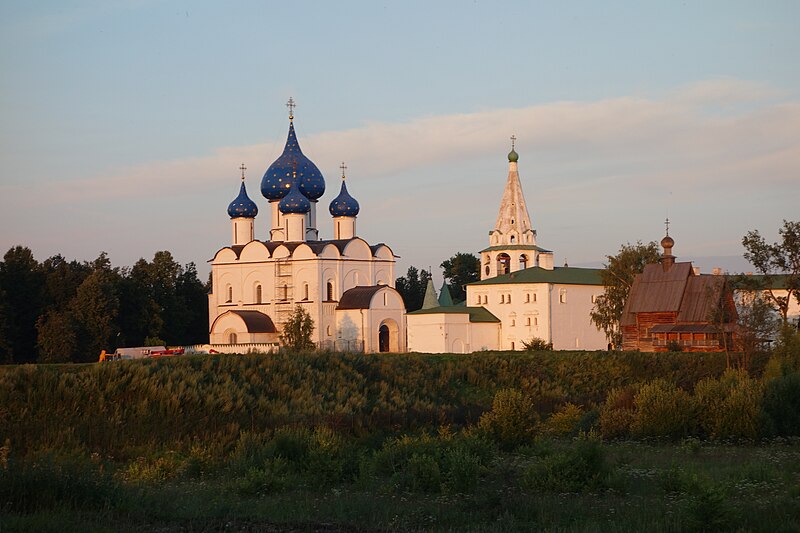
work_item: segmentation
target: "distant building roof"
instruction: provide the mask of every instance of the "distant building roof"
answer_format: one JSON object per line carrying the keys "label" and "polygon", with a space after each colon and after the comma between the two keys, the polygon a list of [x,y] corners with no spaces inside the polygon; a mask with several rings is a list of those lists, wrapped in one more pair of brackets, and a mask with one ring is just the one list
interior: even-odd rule
{"label": "distant building roof", "polygon": [[359,286],[351,288],[344,292],[336,308],[337,310],[360,309],[369,309],[372,298],[381,289],[388,287],[387,285],[377,285],[373,286]]}
{"label": "distant building roof", "polygon": [[513,245],[497,245],[491,246],[480,251],[480,253],[486,252],[508,250],[531,250],[546,253],[552,253],[552,250],[547,250],[536,245],[515,244]]}
{"label": "distant building roof", "polygon": [[601,269],[569,267],[556,267],[552,270],[544,269],[540,267],[533,267],[471,283],[470,286],[481,285],[490,285],[524,283],[540,283],[586,285],[604,285],[600,276]]}
{"label": "distant building roof", "polygon": [[451,306],[439,306],[428,309],[422,309],[408,313],[410,315],[441,314],[469,314],[469,322],[481,322],[496,323],[501,321],[489,311],[483,307]]}
{"label": "distant building roof", "polygon": [[441,306],[448,307],[454,305],[447,283],[444,281],[438,298],[438,304]]}
{"label": "distant building roof", "polygon": [[230,312],[239,316],[243,319],[249,333],[276,333],[277,331],[271,318],[267,315],[258,311],[231,310]]}
{"label": "distant building roof", "polygon": [[432,280],[429,278],[427,281],[426,289],[423,300],[422,309],[429,309],[434,308],[439,306],[440,304],[437,298],[434,286]]}

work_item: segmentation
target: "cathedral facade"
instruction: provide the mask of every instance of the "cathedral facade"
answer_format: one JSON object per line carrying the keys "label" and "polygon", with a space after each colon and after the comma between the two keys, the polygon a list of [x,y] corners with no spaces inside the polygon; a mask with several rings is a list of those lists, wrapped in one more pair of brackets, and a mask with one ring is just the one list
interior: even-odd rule
{"label": "cathedral facade", "polygon": [[260,192],[267,202],[267,239],[259,240],[256,235],[262,228],[257,224],[258,206],[248,195],[244,181],[244,166],[239,194],[228,206],[232,232],[231,244],[220,249],[211,260],[212,292],[208,295],[210,344],[241,352],[277,345],[283,327],[298,305],[309,313],[314,323],[313,340],[320,349],[374,352],[401,352],[406,350],[405,306],[401,296],[394,288],[396,255],[383,243],[371,244],[357,236],[356,221],[360,206],[347,190],[343,164],[340,191],[328,206],[333,239],[321,239],[316,208],[326,189],[324,177],[314,163],[301,151],[294,128],[293,101],[289,100],[289,132],[283,153],[267,168],[260,185]]}

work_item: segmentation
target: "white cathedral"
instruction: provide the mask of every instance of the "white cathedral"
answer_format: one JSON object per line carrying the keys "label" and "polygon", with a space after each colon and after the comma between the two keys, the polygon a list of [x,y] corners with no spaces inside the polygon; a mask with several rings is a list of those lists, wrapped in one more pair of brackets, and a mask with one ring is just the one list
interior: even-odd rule
{"label": "white cathedral", "polygon": [[247,195],[243,173],[239,194],[228,207],[232,228],[231,244],[219,250],[211,261],[212,291],[209,295],[209,330],[211,346],[239,346],[262,350],[277,345],[281,329],[297,305],[305,308],[314,322],[313,340],[319,347],[340,350],[375,352],[406,352],[406,319],[404,302],[394,287],[395,254],[383,243],[371,245],[357,236],[356,223],[360,205],[347,191],[343,164],[341,191],[329,204],[334,239],[321,240],[318,226],[317,205],[326,188],[325,180],[315,164],[302,153],[295,133],[293,112],[294,102],[290,99],[289,133],[283,152],[267,169],[261,182],[261,192],[268,202],[270,214],[269,238],[263,241],[255,239],[258,207]]}
{"label": "white cathedral", "polygon": [[407,314],[401,295],[395,289],[395,254],[385,243],[371,245],[357,236],[356,222],[360,204],[347,192],[343,163],[340,194],[329,203],[334,239],[320,240],[316,207],[326,188],[324,178],[314,163],[302,153],[294,130],[293,102],[290,98],[289,132],[283,153],[268,167],[261,182],[261,192],[268,202],[270,214],[269,239],[262,241],[255,238],[258,207],[246,194],[243,165],[240,193],[228,207],[232,228],[231,245],[220,249],[211,261],[212,291],[209,295],[209,328],[211,345],[225,351],[268,350],[278,345],[280,332],[297,305],[305,309],[314,321],[313,341],[322,349],[373,352],[467,353],[480,350],[521,350],[534,337],[553,344],[554,349],[606,349],[606,337],[589,321],[589,312],[604,289],[597,269],[554,266],[554,253],[538,246],[519,178],[518,155],[513,145],[508,157],[509,171],[495,228],[489,232],[489,246],[481,251],[481,280],[466,286],[467,301],[454,306],[444,285],[438,301],[430,284],[423,308]]}

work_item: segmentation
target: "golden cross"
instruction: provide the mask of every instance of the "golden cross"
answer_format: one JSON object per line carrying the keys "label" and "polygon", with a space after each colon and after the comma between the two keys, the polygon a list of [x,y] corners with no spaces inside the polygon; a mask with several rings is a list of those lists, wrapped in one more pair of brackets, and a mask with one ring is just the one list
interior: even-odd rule
{"label": "golden cross", "polygon": [[290,114],[289,115],[290,120],[293,120],[293,110],[296,106],[295,102],[291,96],[289,100],[286,105],[289,110]]}
{"label": "golden cross", "polygon": [[517,136],[513,135],[509,138],[512,140],[512,150],[514,150],[515,146],[515,142],[517,138],[515,137]]}
{"label": "golden cross", "polygon": [[245,173],[244,172],[247,168],[244,164],[243,162],[239,168],[241,171],[241,177],[244,182],[245,177]]}
{"label": "golden cross", "polygon": [[665,221],[666,232],[666,236],[669,236],[669,226],[670,222],[668,216]]}
{"label": "golden cross", "polygon": [[347,167],[344,162],[343,161],[339,168],[342,170],[342,179],[345,179],[345,171],[347,168]]}

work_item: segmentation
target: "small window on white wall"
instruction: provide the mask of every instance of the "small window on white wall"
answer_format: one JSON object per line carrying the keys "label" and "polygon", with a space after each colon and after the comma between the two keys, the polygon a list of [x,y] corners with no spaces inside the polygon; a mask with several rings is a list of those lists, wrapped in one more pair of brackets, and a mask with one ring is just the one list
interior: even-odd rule
{"label": "small window on white wall", "polygon": [[508,294],[506,300],[509,305],[511,302],[511,294]]}
{"label": "small window on white wall", "polygon": [[515,327],[515,319],[511,319],[510,324],[511,327]]}
{"label": "small window on white wall", "polygon": [[328,336],[332,336],[332,329],[330,325],[329,324],[326,328],[326,335]]}
{"label": "small window on white wall", "polygon": [[531,303],[529,302],[531,301],[530,294],[526,294],[526,298],[525,302],[527,303]]}
{"label": "small window on white wall", "polygon": [[559,293],[559,302],[563,304],[566,303],[567,303],[567,294],[565,289],[561,289]]}
{"label": "small window on white wall", "polygon": [[226,303],[231,303],[232,301],[232,286],[227,284],[226,289]]}
{"label": "small window on white wall", "polygon": [[388,305],[388,296],[386,292],[384,292],[383,297],[383,305],[386,306]]}
{"label": "small window on white wall", "polygon": [[538,317],[534,317],[534,325],[538,326]]}
{"label": "small window on white wall", "polygon": [[255,303],[259,304],[263,303],[262,300],[262,287],[259,283],[256,287],[256,294]]}
{"label": "small window on white wall", "polygon": [[484,304],[488,304],[488,295],[484,295],[483,298],[483,302]]}
{"label": "small window on white wall", "polygon": [[503,304],[505,303],[505,295],[501,294],[500,299],[500,303]]}
{"label": "small window on white wall", "polygon": [[531,319],[529,316],[526,320],[526,325],[529,326],[531,325]]}
{"label": "small window on white wall", "polygon": [[309,300],[309,287],[308,283],[304,283],[303,288],[304,300]]}
{"label": "small window on white wall", "polygon": [[592,295],[591,297],[591,301],[592,303],[596,303],[597,299],[597,295]]}

